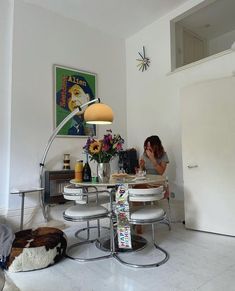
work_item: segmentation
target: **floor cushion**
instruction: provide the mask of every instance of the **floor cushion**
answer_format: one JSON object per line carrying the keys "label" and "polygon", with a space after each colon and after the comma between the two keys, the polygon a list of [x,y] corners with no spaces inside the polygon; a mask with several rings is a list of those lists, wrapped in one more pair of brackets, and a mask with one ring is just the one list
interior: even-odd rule
{"label": "floor cushion", "polygon": [[67,241],[64,232],[56,228],[48,227],[41,227],[34,230],[30,229],[20,231],[15,234],[15,239],[13,242],[11,252],[7,262],[7,267],[10,272],[26,271],[44,268],[49,266],[59,261],[65,254],[67,245]]}

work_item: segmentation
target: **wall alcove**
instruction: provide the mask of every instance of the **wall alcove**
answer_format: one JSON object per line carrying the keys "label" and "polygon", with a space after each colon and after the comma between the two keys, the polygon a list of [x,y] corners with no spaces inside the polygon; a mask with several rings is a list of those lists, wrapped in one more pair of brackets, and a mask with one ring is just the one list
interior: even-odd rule
{"label": "wall alcove", "polygon": [[235,0],[206,0],[176,18],[171,20],[171,70],[173,71],[178,68],[217,54],[227,50],[231,49],[235,41]]}

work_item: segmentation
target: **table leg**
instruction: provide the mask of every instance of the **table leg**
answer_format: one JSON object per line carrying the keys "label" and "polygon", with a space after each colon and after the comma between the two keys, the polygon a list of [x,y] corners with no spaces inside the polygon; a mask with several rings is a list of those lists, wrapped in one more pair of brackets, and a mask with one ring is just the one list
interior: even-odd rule
{"label": "table leg", "polygon": [[121,252],[131,252],[143,249],[147,244],[147,240],[141,236],[134,234],[131,235],[132,241],[132,248],[130,249],[119,248],[118,245],[118,240],[116,227],[114,226],[117,222],[117,220],[115,212],[115,207],[113,204],[116,190],[115,188],[111,190],[110,200],[111,214],[110,238],[109,239],[105,238],[101,238],[97,241],[96,246],[100,249],[104,251],[111,251],[112,253]]}
{"label": "table leg", "polygon": [[25,194],[23,191],[21,194],[22,198],[21,196],[21,219],[20,226],[20,230],[23,230],[23,226],[24,214],[24,202]]}

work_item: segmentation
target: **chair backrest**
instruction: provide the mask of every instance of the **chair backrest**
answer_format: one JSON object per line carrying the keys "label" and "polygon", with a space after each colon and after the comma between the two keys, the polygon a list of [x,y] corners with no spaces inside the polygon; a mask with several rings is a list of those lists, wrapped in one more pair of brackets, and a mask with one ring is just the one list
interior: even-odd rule
{"label": "chair backrest", "polygon": [[167,177],[164,183],[153,183],[149,184],[147,183],[141,184],[137,184],[133,186],[133,188],[138,189],[154,188],[158,188],[159,186],[163,186],[164,188],[164,195],[162,199],[168,199],[170,198],[170,194],[169,187],[168,179]]}
{"label": "chair backrest", "polygon": [[66,200],[71,200],[76,201],[80,204],[86,204],[86,199],[83,198],[83,191],[82,187],[76,187],[76,186],[72,184],[70,185],[66,185],[64,188],[63,195]]}
{"label": "chair backrest", "polygon": [[71,200],[75,201],[76,204],[86,204],[90,203],[95,204],[105,204],[110,203],[110,191],[106,190],[98,190],[96,186],[77,187],[74,185],[68,185],[64,187],[63,195],[66,200]]}
{"label": "chair backrest", "polygon": [[158,187],[148,188],[131,188],[127,191],[129,191],[129,201],[134,202],[142,202],[155,201],[163,199],[165,191],[164,192],[164,188],[162,185]]}

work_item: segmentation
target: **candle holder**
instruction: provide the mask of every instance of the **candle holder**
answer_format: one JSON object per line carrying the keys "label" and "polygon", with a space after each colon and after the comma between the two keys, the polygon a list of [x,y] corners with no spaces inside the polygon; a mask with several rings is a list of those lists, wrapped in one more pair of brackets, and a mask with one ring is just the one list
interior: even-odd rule
{"label": "candle holder", "polygon": [[68,169],[69,171],[70,167],[70,154],[64,154],[63,167],[63,169]]}

